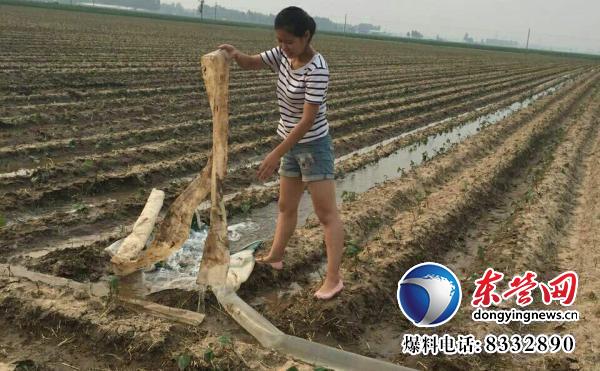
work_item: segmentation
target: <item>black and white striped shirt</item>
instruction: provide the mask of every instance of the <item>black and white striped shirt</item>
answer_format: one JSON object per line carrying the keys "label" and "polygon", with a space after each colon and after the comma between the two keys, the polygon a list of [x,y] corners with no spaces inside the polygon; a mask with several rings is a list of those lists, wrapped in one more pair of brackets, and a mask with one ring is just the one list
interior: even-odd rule
{"label": "black and white striped shirt", "polygon": [[260,53],[263,62],[278,74],[277,95],[280,114],[280,119],[277,132],[281,137],[286,138],[301,118],[303,113],[304,102],[320,105],[313,125],[307,133],[297,143],[306,143],[328,135],[329,129],[326,112],[326,99],[329,76],[328,64],[320,53],[315,53],[311,61],[299,69],[293,70],[290,61],[281,50],[279,46]]}

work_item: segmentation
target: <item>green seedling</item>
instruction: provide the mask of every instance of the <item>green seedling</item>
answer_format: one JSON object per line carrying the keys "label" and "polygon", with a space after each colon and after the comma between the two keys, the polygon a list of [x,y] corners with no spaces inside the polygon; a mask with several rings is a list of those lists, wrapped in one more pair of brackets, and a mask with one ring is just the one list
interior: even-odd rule
{"label": "green seedling", "polygon": [[187,369],[191,362],[191,356],[188,354],[182,354],[178,356],[177,361],[178,367],[180,371],[186,370]]}
{"label": "green seedling", "polygon": [[93,168],[94,166],[94,161],[90,159],[88,159],[84,161],[81,167],[81,168],[83,171],[87,171]]}
{"label": "green seedling", "polygon": [[344,252],[345,255],[351,257],[358,255],[362,250],[363,249],[354,242],[355,241],[351,241],[347,243],[347,246]]}
{"label": "green seedling", "polygon": [[75,204],[74,203],[74,208],[75,212],[79,213],[83,213],[88,211],[88,207],[84,204],[80,202]]}
{"label": "green seedling", "polygon": [[118,295],[119,289],[119,283],[120,285],[119,278],[116,276],[110,276],[109,279],[109,284],[110,296],[113,297],[117,295]]}
{"label": "green seedling", "polygon": [[247,200],[245,202],[244,200],[240,206],[240,208],[243,214],[248,214],[250,211],[252,207],[252,205],[251,201]]}
{"label": "green seedling", "polygon": [[357,195],[356,192],[350,191],[343,191],[341,197],[344,202],[351,202],[356,200],[357,199]]}
{"label": "green seedling", "polygon": [[205,351],[203,356],[205,361],[211,364],[215,357],[213,350],[211,348],[207,348]]}
{"label": "green seedling", "polygon": [[534,199],[536,195],[534,189],[530,188],[526,193],[525,198],[527,203],[531,203]]}
{"label": "green seedling", "polygon": [[141,188],[139,188],[138,191],[138,195],[141,197],[145,197],[146,191],[145,189]]}
{"label": "green seedling", "polygon": [[232,344],[232,340],[231,340],[230,336],[226,335],[223,335],[219,337],[218,340],[221,345],[224,346]]}
{"label": "green seedling", "polygon": [[34,361],[33,361],[29,359],[24,359],[26,360],[19,360],[13,363],[13,366],[15,366],[14,370],[16,371],[20,371],[37,370],[38,368]]}

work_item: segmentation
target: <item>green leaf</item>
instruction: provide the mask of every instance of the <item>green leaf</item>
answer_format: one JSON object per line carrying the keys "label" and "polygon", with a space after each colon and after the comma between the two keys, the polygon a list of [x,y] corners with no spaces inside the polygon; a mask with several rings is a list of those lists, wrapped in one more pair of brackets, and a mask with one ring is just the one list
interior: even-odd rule
{"label": "green leaf", "polygon": [[119,289],[119,278],[116,276],[110,276],[109,278],[109,282],[110,292],[114,294],[117,294]]}
{"label": "green leaf", "polygon": [[231,340],[231,338],[227,335],[223,335],[219,337],[218,340],[221,345],[227,345],[232,343]]}
{"label": "green leaf", "polygon": [[15,366],[15,371],[26,371],[33,370],[37,369],[37,366],[34,361],[27,359],[25,360],[19,360],[13,363]]}
{"label": "green leaf", "polygon": [[179,356],[177,361],[179,370],[183,371],[184,370],[190,365],[191,361],[191,356],[187,354],[183,354]]}
{"label": "green leaf", "polygon": [[82,167],[83,170],[90,170],[94,165],[94,161],[90,159],[88,159],[84,161],[81,167]]}
{"label": "green leaf", "polygon": [[345,250],[345,255],[348,256],[355,256],[362,251],[362,248],[354,244],[350,243],[348,243],[348,245]]}
{"label": "green leaf", "polygon": [[342,200],[345,202],[351,202],[356,200],[357,198],[357,193],[352,191],[343,191],[341,195]]}
{"label": "green leaf", "polygon": [[213,350],[209,348],[204,353],[204,360],[207,362],[211,362],[214,358],[214,354]]}

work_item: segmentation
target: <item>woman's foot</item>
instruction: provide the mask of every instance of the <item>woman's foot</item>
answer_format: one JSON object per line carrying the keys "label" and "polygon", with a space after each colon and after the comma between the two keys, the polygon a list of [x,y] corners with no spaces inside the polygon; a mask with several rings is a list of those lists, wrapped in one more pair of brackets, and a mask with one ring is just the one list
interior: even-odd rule
{"label": "woman's foot", "polygon": [[322,286],[314,295],[317,299],[326,300],[333,298],[337,294],[343,289],[343,282],[340,278],[336,283],[332,283],[326,279]]}
{"label": "woman's foot", "polygon": [[266,257],[260,257],[256,259],[256,263],[257,262],[261,264],[269,264],[273,269],[278,270],[282,270],[283,268],[283,261],[281,260],[275,259],[269,256],[264,256]]}

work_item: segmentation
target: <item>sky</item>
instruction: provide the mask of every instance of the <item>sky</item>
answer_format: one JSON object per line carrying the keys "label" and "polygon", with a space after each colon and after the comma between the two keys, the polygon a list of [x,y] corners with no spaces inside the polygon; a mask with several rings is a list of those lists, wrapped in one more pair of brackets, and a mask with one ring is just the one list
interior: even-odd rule
{"label": "sky", "polygon": [[[578,51],[600,53],[600,1],[596,0],[371,0],[367,1],[351,0],[305,0],[301,2],[269,0],[218,0],[218,6],[245,11],[250,10],[268,14],[275,14],[284,7],[291,5],[300,6],[313,16],[327,17],[336,22],[343,23],[345,13],[350,24],[369,23],[380,25],[384,31],[402,34],[414,29],[431,38],[437,36],[451,40],[461,40],[466,32],[477,40],[488,38],[510,39],[524,45],[529,28],[531,28],[530,46],[541,45],[548,47],[569,48]],[[160,0],[164,3],[180,3],[187,8],[197,8],[199,0]],[[213,6],[215,0],[207,0],[205,4]]]}

